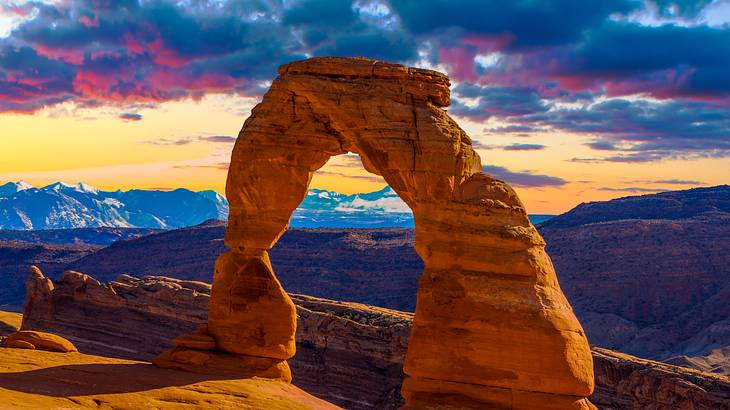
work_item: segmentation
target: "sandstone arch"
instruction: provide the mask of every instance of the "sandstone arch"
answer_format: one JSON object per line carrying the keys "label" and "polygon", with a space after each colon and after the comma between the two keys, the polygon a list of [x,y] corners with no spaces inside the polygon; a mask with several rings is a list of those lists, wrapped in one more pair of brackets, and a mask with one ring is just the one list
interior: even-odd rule
{"label": "sandstone arch", "polygon": [[542,409],[591,408],[586,398],[593,390],[593,371],[590,351],[581,327],[561,291],[543,241],[529,221],[519,198],[507,184],[485,175],[469,138],[441,107],[450,105],[449,79],[440,73],[365,59],[315,58],[281,66],[278,78],[245,123],[234,148],[226,190],[231,206],[226,242],[231,249],[217,261],[207,329],[178,341],[178,347],[161,358],[160,363],[185,368],[225,365],[268,377],[290,378],[285,360],[294,355],[295,308],[275,277],[267,253],[286,228],[291,215],[306,194],[311,175],[333,155],[358,152],[367,171],[382,176],[413,210],[416,223],[416,247],[426,266],[420,282],[416,313],[405,370],[408,376],[402,391],[409,407],[422,409],[432,405],[481,408]]}

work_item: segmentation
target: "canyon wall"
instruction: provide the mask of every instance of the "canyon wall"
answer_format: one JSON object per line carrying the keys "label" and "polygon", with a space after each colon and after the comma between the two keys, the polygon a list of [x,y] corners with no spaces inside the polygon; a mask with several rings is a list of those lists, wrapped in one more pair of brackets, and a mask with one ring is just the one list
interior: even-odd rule
{"label": "canyon wall", "polygon": [[[171,340],[205,322],[210,290],[209,284],[158,277],[135,278],[123,274],[117,281],[103,284],[84,274],[68,271],[59,282],[51,283],[44,276],[33,275],[28,283],[29,292],[23,328],[53,332],[72,340],[82,352],[138,360],[150,360],[169,347]],[[340,302],[292,294],[298,316],[297,353],[290,361],[294,384],[319,397],[348,409],[397,409],[403,402],[400,392],[403,376],[403,367],[413,314],[354,303]],[[603,410],[649,409],[660,410],[730,410],[730,381],[727,377],[646,360],[599,348],[592,349],[597,388],[590,400]]]}

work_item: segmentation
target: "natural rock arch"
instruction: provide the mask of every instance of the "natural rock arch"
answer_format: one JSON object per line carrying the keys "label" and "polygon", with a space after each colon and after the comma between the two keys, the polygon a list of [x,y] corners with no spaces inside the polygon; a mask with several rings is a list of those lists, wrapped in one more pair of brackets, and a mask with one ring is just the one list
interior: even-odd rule
{"label": "natural rock arch", "polygon": [[450,105],[449,78],[437,72],[359,58],[316,58],[280,66],[279,76],[245,123],[233,151],[226,192],[231,206],[226,241],[231,250],[220,256],[216,265],[207,329],[178,340],[177,347],[157,361],[163,365],[196,370],[207,367],[246,369],[246,374],[291,379],[285,360],[295,354],[296,309],[274,275],[267,253],[285,230],[293,211],[304,200],[311,177],[331,156],[352,152],[359,154],[367,171],[381,175],[415,213],[416,248],[425,263],[405,368],[403,392],[408,407],[423,408],[433,405],[522,409],[582,409],[592,407],[585,398],[593,391],[592,359],[585,335],[561,290],[541,237],[530,223],[520,199],[508,185],[486,175],[468,137],[441,107]]}

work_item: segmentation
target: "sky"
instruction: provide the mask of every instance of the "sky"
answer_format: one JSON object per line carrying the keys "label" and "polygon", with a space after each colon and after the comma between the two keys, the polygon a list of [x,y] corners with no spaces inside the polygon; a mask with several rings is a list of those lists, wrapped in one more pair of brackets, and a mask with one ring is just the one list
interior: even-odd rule
{"label": "sky", "polygon": [[[262,97],[281,64],[314,56],[363,56],[443,71],[452,79],[452,105],[446,109],[470,136],[487,173],[514,186],[530,213],[563,213],[579,203],[654,192],[730,183],[730,0],[178,0],[0,0],[0,182],[23,180],[39,186],[57,181],[89,183],[103,189],[215,189],[223,193],[232,144],[250,110]],[[334,157],[315,176],[311,186],[346,193],[375,191],[385,185],[383,180],[364,171],[356,155]]]}

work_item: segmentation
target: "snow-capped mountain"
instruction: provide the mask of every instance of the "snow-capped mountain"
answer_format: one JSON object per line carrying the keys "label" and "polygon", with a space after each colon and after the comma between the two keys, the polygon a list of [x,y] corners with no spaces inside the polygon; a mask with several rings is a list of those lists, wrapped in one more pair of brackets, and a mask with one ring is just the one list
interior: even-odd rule
{"label": "snow-capped mountain", "polygon": [[299,207],[295,210],[290,223],[291,227],[344,227],[367,228],[390,227],[413,227],[413,217],[410,209],[390,187],[386,187],[375,192],[347,195],[335,192],[317,189],[311,189]]}
{"label": "snow-capped mountain", "polygon": [[[196,192],[185,189],[169,191],[144,190],[116,191],[103,191],[84,183],[70,184],[59,182],[38,189],[24,182],[17,182],[0,185],[0,229],[28,230],[103,227],[157,228],[168,229],[197,225],[209,219],[226,219],[228,212],[228,201],[220,194],[213,190]],[[311,189],[292,217],[290,226],[309,228],[359,228],[414,227],[411,210],[389,186],[378,191],[348,195],[320,189]],[[536,224],[550,216],[545,215],[530,215]]]}
{"label": "snow-capped mountain", "polygon": [[172,191],[133,190],[127,191],[103,191],[84,183],[70,184],[59,182],[41,188],[37,188],[22,181],[0,186],[0,229],[32,230],[101,227],[176,228],[198,224],[209,219],[223,219],[227,216],[228,204],[224,197],[213,191],[194,192],[186,189],[179,189]]}

